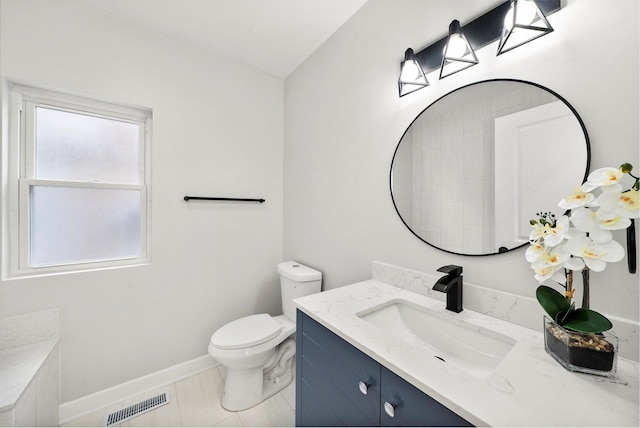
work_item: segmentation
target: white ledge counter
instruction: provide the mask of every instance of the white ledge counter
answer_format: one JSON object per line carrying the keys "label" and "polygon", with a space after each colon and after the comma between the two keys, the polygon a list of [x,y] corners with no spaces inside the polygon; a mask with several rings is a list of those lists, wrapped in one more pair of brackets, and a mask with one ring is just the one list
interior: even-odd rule
{"label": "white ledge counter", "polygon": [[[459,315],[446,310],[443,302],[372,279],[294,300],[299,309],[343,339],[365,353],[473,424],[480,426],[640,426],[639,403],[639,364],[626,359],[618,358],[617,380],[566,371],[545,352],[543,334],[515,324],[465,309]],[[455,366],[429,357],[414,346],[371,324],[356,315],[360,312],[398,299],[407,301],[468,323],[479,329],[488,329],[516,339],[515,345],[488,377],[482,378],[466,373]]]}

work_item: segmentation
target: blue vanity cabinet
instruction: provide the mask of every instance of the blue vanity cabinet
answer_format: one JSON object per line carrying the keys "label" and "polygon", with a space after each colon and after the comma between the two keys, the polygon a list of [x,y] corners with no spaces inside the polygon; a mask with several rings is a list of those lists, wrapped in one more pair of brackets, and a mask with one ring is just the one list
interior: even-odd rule
{"label": "blue vanity cabinet", "polygon": [[381,426],[439,426],[443,427],[474,426],[467,421],[386,368],[381,366],[381,382],[382,386],[381,393],[381,414],[380,418]]}
{"label": "blue vanity cabinet", "polygon": [[468,422],[410,384],[300,311],[297,315],[296,392],[296,426],[471,426]]}
{"label": "blue vanity cabinet", "polygon": [[296,426],[379,426],[380,390],[380,365],[369,357],[334,334],[298,310],[297,318],[296,387]]}

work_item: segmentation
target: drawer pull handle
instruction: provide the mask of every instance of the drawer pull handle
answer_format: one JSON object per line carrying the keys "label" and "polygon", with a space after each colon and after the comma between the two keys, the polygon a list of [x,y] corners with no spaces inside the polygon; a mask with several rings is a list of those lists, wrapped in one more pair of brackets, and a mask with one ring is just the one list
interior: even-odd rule
{"label": "drawer pull handle", "polygon": [[366,383],[362,381],[360,381],[358,385],[359,387],[360,392],[364,395],[366,395],[368,394],[368,390],[371,385],[370,383]]}
{"label": "drawer pull handle", "polygon": [[390,403],[385,401],[384,405],[384,409],[388,416],[389,416],[393,418],[395,414],[395,411],[396,405]]}

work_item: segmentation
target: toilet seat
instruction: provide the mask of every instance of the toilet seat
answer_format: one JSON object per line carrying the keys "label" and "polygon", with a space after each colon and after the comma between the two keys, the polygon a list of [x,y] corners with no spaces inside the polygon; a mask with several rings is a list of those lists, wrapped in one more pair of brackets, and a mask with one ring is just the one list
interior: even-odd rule
{"label": "toilet seat", "polygon": [[281,324],[275,321],[274,318],[267,314],[257,314],[235,320],[218,329],[211,337],[211,344],[220,349],[225,349],[230,350],[247,348],[262,344],[278,336],[283,328]]}

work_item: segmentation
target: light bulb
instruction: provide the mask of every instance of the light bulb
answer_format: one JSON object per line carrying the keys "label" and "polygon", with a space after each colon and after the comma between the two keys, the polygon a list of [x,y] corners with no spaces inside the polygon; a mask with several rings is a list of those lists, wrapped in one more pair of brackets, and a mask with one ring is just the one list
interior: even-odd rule
{"label": "light bulb", "polygon": [[467,45],[464,39],[460,34],[455,33],[450,35],[447,45],[445,49],[445,55],[449,58],[462,58],[465,54],[467,50]]}
{"label": "light bulb", "polygon": [[[535,20],[537,16],[537,8],[533,1],[529,0],[516,0],[517,2],[518,13],[516,17],[516,25],[531,25]],[[513,17],[515,2],[511,4],[511,5],[505,17],[504,23],[506,30],[511,30],[513,26]]]}
{"label": "light bulb", "polygon": [[403,64],[400,77],[400,81],[405,83],[409,83],[416,82],[421,78],[421,74],[418,66],[415,61],[411,60],[406,60]]}

